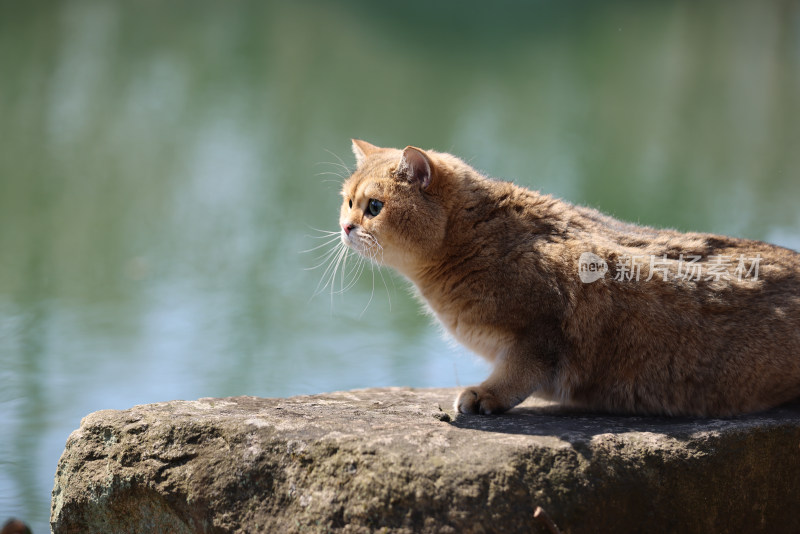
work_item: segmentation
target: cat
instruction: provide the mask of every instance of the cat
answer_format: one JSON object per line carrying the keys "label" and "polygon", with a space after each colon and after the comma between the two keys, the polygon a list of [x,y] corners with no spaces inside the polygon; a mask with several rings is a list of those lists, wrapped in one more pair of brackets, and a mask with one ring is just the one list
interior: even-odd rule
{"label": "cat", "polygon": [[534,394],[576,407],[612,413],[678,416],[728,416],[763,410],[800,397],[800,253],[758,241],[698,233],[683,233],[625,223],[586,207],[582,207],[506,182],[487,178],[453,155],[408,146],[404,150],[381,148],[360,140],[351,141],[357,168],[343,183],[340,221],[342,242],[360,255],[392,268],[412,282],[423,302],[453,338],[492,363],[493,371],[482,384],[464,389],[454,402],[457,413],[500,414]]}

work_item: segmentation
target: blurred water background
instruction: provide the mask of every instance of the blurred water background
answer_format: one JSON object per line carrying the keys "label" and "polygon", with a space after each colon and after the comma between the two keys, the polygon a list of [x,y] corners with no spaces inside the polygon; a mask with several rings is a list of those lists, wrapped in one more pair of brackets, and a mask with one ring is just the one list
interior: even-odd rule
{"label": "blurred water background", "polygon": [[48,531],[49,500],[57,461],[70,432],[92,411],[167,400],[232,395],[284,396],[372,386],[451,386],[481,381],[489,369],[477,358],[443,340],[396,276],[369,272],[346,294],[314,293],[324,269],[314,270],[317,229],[336,230],[342,167],[352,165],[349,138],[358,137],[383,146],[417,145],[456,153],[488,173],[644,224],[737,235],[800,248],[800,3],[788,1],[664,2],[425,2],[123,2],[77,1],[47,4],[0,1],[0,522],[13,514],[29,521],[35,533]]}

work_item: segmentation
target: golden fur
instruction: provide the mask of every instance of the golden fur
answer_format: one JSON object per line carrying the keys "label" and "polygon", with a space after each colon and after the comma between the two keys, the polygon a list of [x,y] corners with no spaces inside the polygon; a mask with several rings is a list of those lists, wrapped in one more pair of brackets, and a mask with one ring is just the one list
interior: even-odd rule
{"label": "golden fur", "polygon": [[[458,412],[492,414],[508,410],[533,393],[590,409],[627,413],[720,416],[763,410],[800,396],[800,255],[794,251],[761,242],[700,233],[682,233],[629,224],[510,183],[491,180],[452,155],[408,147],[404,150],[378,148],[363,141],[352,141],[358,168],[344,184],[340,219],[343,243],[365,256],[396,269],[410,280],[446,330],[457,340],[493,363],[493,372],[481,385],[465,389],[455,402]],[[711,274],[716,258],[760,258],[757,275],[679,277],[691,256],[700,256],[695,265]],[[587,284],[579,276],[579,265],[585,252],[606,262],[608,273]],[[643,262],[639,279],[626,277],[625,263],[632,257],[656,258],[656,263]],[[377,216],[370,213],[370,199],[384,203]]]}

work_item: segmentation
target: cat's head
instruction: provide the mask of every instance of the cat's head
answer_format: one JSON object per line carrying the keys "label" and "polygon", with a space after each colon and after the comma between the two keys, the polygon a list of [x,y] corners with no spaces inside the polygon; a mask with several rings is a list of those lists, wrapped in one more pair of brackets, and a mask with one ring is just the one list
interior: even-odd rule
{"label": "cat's head", "polygon": [[427,259],[440,252],[443,246],[447,216],[446,196],[447,166],[442,154],[424,151],[410,146],[402,150],[376,147],[364,141],[354,140],[352,146],[357,162],[357,170],[344,182],[342,191],[343,201],[340,214],[341,238],[345,245],[375,262],[393,267],[408,275]]}

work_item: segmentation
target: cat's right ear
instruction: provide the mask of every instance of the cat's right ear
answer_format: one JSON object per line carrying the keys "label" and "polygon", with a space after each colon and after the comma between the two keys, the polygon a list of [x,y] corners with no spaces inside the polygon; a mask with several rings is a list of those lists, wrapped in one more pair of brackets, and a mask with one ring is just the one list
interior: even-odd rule
{"label": "cat's right ear", "polygon": [[365,159],[371,154],[381,149],[365,141],[356,139],[352,139],[352,150],[356,158],[356,162],[358,167],[360,167]]}
{"label": "cat's right ear", "polygon": [[413,182],[417,182],[422,189],[427,189],[431,182],[432,168],[428,155],[422,150],[408,145],[404,150],[397,170],[397,174]]}

